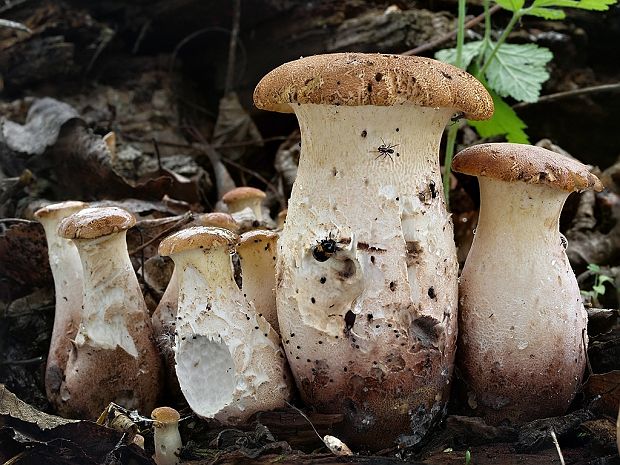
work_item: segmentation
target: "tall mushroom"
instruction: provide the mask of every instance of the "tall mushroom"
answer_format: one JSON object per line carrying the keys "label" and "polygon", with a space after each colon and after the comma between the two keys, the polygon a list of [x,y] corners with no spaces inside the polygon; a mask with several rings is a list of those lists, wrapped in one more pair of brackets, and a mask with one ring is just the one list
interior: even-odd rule
{"label": "tall mushroom", "polygon": [[68,239],[72,239],[78,249],[84,273],[84,291],[80,325],[67,364],[64,383],[61,387],[62,406],[58,409],[63,415],[91,419],[96,418],[111,401],[130,409],[151,411],[158,397],[161,385],[161,360],[153,339],[151,323],[143,297],[127,251],[126,230],[135,224],[135,218],[124,210],[114,207],[85,208],[63,220],[59,227],[59,234]]}
{"label": "tall mushroom", "polygon": [[175,233],[162,241],[159,249],[160,255],[171,256],[178,270],[179,294],[175,355],[177,376],[183,393],[193,411],[201,417],[214,418],[225,423],[234,423],[243,421],[256,412],[284,406],[290,395],[285,362],[278,336],[265,319],[259,316],[246,301],[234,280],[231,257],[238,239],[236,234],[222,228],[192,227]]}
{"label": "tall mushroom", "polygon": [[279,242],[277,288],[278,319],[289,362],[304,400],[324,412],[345,413],[345,442],[380,449],[401,435],[407,444],[418,443],[443,410],[448,398],[456,339],[457,265],[451,222],[442,194],[438,155],[442,131],[453,114],[463,111],[468,119],[488,119],[494,110],[491,98],[479,81],[460,69],[427,58],[372,54],[343,53],[308,57],[282,65],[264,77],[253,92],[256,107],[281,112],[295,112],[301,128],[302,148],[297,177],[289,203],[286,223]]}
{"label": "tall mushroom", "polygon": [[583,306],[577,282],[565,252],[565,245],[559,232],[559,217],[566,198],[572,192],[589,189],[602,190],[602,184],[584,165],[575,160],[539,147],[504,143],[476,145],[461,152],[453,159],[453,170],[478,177],[481,201],[479,218],[475,236],[460,279],[459,349],[458,362],[478,412],[493,424],[507,420],[513,423],[562,414],[567,409],[580,385],[585,365],[587,315]]}
{"label": "tall mushroom", "polygon": [[55,294],[55,308],[54,323],[46,366],[45,377],[45,387],[47,396],[50,402],[57,408],[60,403],[60,388],[71,346],[71,342],[75,337],[79,322],[82,303],[82,266],[78,252],[75,246],[71,241],[59,236],[57,231],[59,223],[66,217],[86,207],[86,203],[75,201],[69,201],[46,206],[37,210],[34,215],[44,228],[48,247],[49,262],[54,280]]}
{"label": "tall mushroom", "polygon": [[157,465],[176,465],[180,463],[180,454],[182,447],[182,442],[178,426],[180,419],[180,415],[178,411],[170,407],[159,407],[151,412],[151,417],[154,421],[154,439],[155,451],[154,460]]}
{"label": "tall mushroom", "polygon": [[[170,280],[162,297],[152,316],[152,323],[155,336],[164,358],[166,369],[166,379],[167,391],[174,399],[181,399],[182,396],[176,374],[174,359],[174,336],[176,323],[179,287],[178,280],[178,272],[176,267],[174,267]],[[237,223],[229,213],[214,212],[200,215],[194,222],[202,226],[209,226],[220,227],[237,233],[239,227]]]}
{"label": "tall mushroom", "polygon": [[240,261],[242,276],[242,291],[247,300],[252,303],[257,312],[267,320],[274,330],[279,331],[279,326],[277,318],[275,291],[275,270],[278,233],[266,230],[257,230],[247,232],[241,235],[237,251]]}

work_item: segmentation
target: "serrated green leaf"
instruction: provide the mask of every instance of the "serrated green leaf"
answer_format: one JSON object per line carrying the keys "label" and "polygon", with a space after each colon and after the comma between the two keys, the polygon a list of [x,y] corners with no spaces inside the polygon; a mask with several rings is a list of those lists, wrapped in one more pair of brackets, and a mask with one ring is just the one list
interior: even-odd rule
{"label": "serrated green leaf", "polygon": [[[473,60],[480,52],[483,41],[475,41],[464,44],[462,51],[460,68],[467,69]],[[435,58],[440,61],[456,66],[456,48],[449,49],[444,49],[440,50],[435,53]]]}
{"label": "serrated green leaf", "polygon": [[485,121],[467,121],[473,127],[474,127],[480,136],[485,138],[504,135],[508,141],[514,143],[529,144],[529,140],[527,134],[523,131],[528,127],[517,115],[511,107],[493,91],[487,87],[487,89],[493,99],[495,110],[492,118]]}
{"label": "serrated green leaf", "polygon": [[615,4],[619,0],[535,0],[532,4],[531,8],[544,7],[549,7],[572,8],[596,11],[603,11],[608,10],[610,6]]}
{"label": "serrated green leaf", "polygon": [[543,7],[537,7],[535,8],[527,9],[526,15],[541,17],[548,20],[556,20],[565,19],[566,15],[563,10],[559,9],[555,9]]}
{"label": "serrated green leaf", "polygon": [[587,270],[591,272],[596,273],[600,272],[600,266],[596,264],[592,263],[591,263],[587,265]]}
{"label": "serrated green leaf", "polygon": [[503,8],[507,10],[515,12],[523,8],[524,2],[524,0],[496,0],[497,5],[498,4]]}
{"label": "serrated green leaf", "polygon": [[[546,64],[554,57],[549,49],[532,44],[508,44],[504,43],[500,47],[486,70],[486,77],[488,85],[496,91],[499,95],[504,97],[509,96],[519,101],[534,102],[538,100],[542,83],[549,79],[549,74],[545,68]],[[485,52],[489,55],[492,47]]]}
{"label": "serrated green leaf", "polygon": [[597,293],[599,295],[604,295],[605,293],[605,286],[603,285],[596,285],[592,287],[593,291]]}

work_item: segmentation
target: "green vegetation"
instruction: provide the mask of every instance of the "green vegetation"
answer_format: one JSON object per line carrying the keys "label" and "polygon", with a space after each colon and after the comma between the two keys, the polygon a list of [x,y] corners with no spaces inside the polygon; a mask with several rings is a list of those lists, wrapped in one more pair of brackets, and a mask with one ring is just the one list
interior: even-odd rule
{"label": "green vegetation", "polygon": [[588,299],[591,304],[596,307],[600,306],[599,299],[598,301],[599,296],[603,296],[606,292],[605,283],[609,283],[615,287],[615,284],[613,278],[605,274],[598,264],[589,264],[587,269],[595,278],[595,280],[591,290],[587,291],[582,290],[581,293],[584,298]]}
{"label": "green vegetation", "polygon": [[[572,8],[599,11],[606,11],[618,0],[533,0],[527,7],[524,0],[484,0],[484,34],[482,39],[464,44],[464,28],[466,9],[466,0],[458,0],[458,27],[456,48],[439,50],[435,55],[438,60],[452,64],[468,71],[483,83],[491,95],[495,105],[495,114],[489,121],[467,121],[483,138],[503,136],[510,142],[519,143],[530,143],[525,130],[527,126],[504,99],[509,97],[519,102],[534,102],[538,100],[542,84],[550,77],[545,65],[554,57],[550,50],[532,43],[524,44],[508,44],[506,40],[521,18],[528,16],[535,16],[550,20],[560,20],[566,17],[565,8]],[[495,41],[489,12],[491,1],[512,13],[508,24]],[[456,124],[449,128],[447,141],[444,180],[444,191],[447,202],[449,194],[449,174],[458,128]]]}

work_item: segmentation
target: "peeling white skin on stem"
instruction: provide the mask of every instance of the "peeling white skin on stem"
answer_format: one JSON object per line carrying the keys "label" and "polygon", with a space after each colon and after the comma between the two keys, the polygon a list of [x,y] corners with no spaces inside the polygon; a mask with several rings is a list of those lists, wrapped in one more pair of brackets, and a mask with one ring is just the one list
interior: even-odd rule
{"label": "peeling white skin on stem", "polygon": [[[367,433],[375,443],[392,439],[408,428],[410,420],[421,436],[446,401],[456,338],[457,266],[451,221],[443,200],[438,160],[439,142],[445,125],[453,113],[451,109],[423,108],[408,104],[391,107],[360,106],[354,107],[306,104],[294,106],[302,132],[302,154],[297,178],[288,207],[287,219],[279,244],[277,300],[281,333],[292,370],[305,400],[325,411],[337,411],[351,402],[355,406],[344,410],[348,423],[359,433]],[[330,234],[342,249],[322,263],[313,257],[312,250],[319,242],[329,238]],[[392,146],[393,153],[386,157],[377,150],[382,146]],[[382,429],[393,433],[390,439],[372,434]],[[358,244],[352,250],[345,250],[353,235]],[[364,441],[370,439],[359,434],[348,441]],[[371,384],[376,382],[384,387],[373,390]]]}
{"label": "peeling white skin on stem", "polygon": [[85,277],[85,297],[82,318],[75,343],[79,346],[87,344],[92,347],[103,349],[114,349],[118,346],[134,357],[138,357],[138,350],[134,341],[128,330],[127,319],[133,312],[141,316],[145,313],[141,291],[126,249],[126,230],[115,234],[87,240],[75,240],[81,255]]}
{"label": "peeling white skin on stem", "polygon": [[286,372],[285,361],[277,334],[263,318],[258,316],[245,299],[234,281],[231,257],[224,248],[211,250],[196,249],[171,255],[179,272],[179,296],[176,344],[176,370],[182,392],[193,411],[201,417],[214,418],[225,423],[242,422],[256,412],[284,406],[290,395]]}
{"label": "peeling white skin on stem", "polygon": [[481,207],[475,237],[460,280],[460,331],[459,362],[466,375],[468,386],[475,393],[479,411],[495,424],[506,418],[516,423],[563,414],[567,409],[580,385],[585,366],[585,356],[587,315],[583,306],[577,282],[564,250],[559,231],[559,216],[569,192],[545,186],[518,182],[511,183],[480,177]]}

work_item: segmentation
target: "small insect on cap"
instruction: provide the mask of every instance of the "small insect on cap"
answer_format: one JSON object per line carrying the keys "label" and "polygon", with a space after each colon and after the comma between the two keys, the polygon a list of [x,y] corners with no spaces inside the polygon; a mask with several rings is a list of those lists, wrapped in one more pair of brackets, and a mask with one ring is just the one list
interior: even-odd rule
{"label": "small insect on cap", "polygon": [[491,117],[494,109],[492,98],[482,84],[468,73],[454,66],[424,57],[381,54],[337,53],[306,57],[282,65],[270,72],[259,82],[254,92],[254,103],[260,109],[282,112],[293,112],[292,106],[298,104],[319,104],[353,106],[367,105],[388,106],[410,103],[424,107],[441,107],[450,108],[464,113],[466,118],[474,120],[483,120]]}
{"label": "small insect on cap", "polygon": [[453,171],[475,176],[487,177],[509,182],[523,182],[533,184],[544,184],[570,192],[591,189],[601,191],[604,187],[598,178],[590,172],[584,164],[576,160],[540,147],[528,145],[507,143],[489,143],[472,146],[458,153],[453,159],[452,166]]}
{"label": "small insect on cap", "polygon": [[168,256],[185,251],[197,249],[208,250],[225,249],[230,253],[234,252],[235,247],[239,240],[239,236],[231,231],[222,228],[197,226],[184,229],[173,234],[165,238],[159,245],[159,254],[163,256]]}
{"label": "small insect on cap", "polygon": [[92,239],[120,232],[128,229],[135,225],[136,221],[134,216],[125,210],[117,207],[91,207],[79,211],[64,219],[60,224],[58,230],[59,235],[68,239]]}

